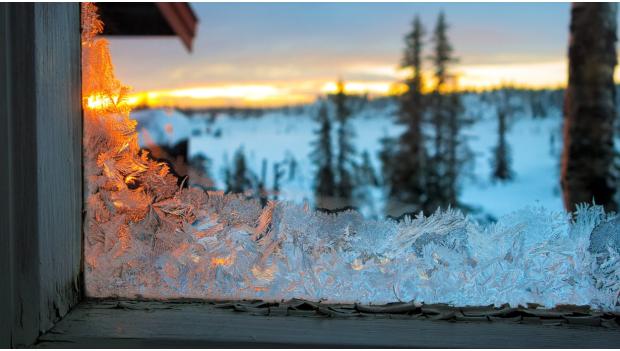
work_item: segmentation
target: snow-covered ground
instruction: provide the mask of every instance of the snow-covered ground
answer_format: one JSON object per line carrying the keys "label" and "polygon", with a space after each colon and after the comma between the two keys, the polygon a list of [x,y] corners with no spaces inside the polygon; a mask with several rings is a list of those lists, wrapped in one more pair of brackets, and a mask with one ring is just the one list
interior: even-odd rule
{"label": "snow-covered ground", "polygon": [[[244,152],[250,168],[256,175],[260,175],[263,160],[267,160],[267,187],[271,186],[273,179],[273,163],[282,162],[286,173],[282,181],[280,198],[299,203],[304,201],[313,202],[312,184],[315,168],[309,159],[314,133],[318,126],[314,118],[316,105],[311,105],[292,113],[281,111],[268,112],[258,117],[244,117],[222,113],[211,119],[204,115],[187,116],[178,111],[154,110],[142,110],[131,114],[139,121],[138,130],[144,146],[146,140],[144,130],[148,131],[148,137],[159,144],[173,144],[185,138],[189,139],[189,157],[202,153],[211,159],[210,172],[219,188],[224,188],[224,167],[231,164],[235,151],[241,148]],[[538,205],[554,211],[563,209],[559,187],[559,161],[561,146],[561,112],[557,106],[548,106],[547,117],[534,119],[527,108],[514,114],[509,123],[508,140],[511,149],[512,167],[515,177],[509,182],[495,182],[490,178],[492,150],[497,141],[497,131],[496,106],[479,95],[466,95],[464,101],[467,115],[474,117],[476,122],[464,132],[469,136],[469,145],[475,155],[472,176],[462,176],[461,201],[477,210],[481,217],[488,215],[496,218],[529,205]],[[381,175],[381,163],[378,156],[381,146],[380,139],[386,136],[397,136],[403,128],[395,123],[396,104],[387,104],[375,106],[371,104],[354,115],[352,123],[356,134],[355,143],[358,154],[368,150],[376,173]],[[371,189],[375,203],[361,208],[363,214],[380,218],[383,213],[383,196],[380,188]],[[296,165],[293,175],[290,167],[292,159]],[[517,104],[527,105],[517,97]]]}
{"label": "snow-covered ground", "polygon": [[476,155],[474,169],[475,179],[468,179],[464,181],[461,198],[464,203],[481,208],[483,212],[498,217],[529,205],[539,205],[554,211],[563,209],[559,180],[559,165],[561,153],[562,115],[558,108],[550,108],[546,118],[534,118],[526,112],[517,113],[510,124],[507,140],[510,146],[514,179],[503,183],[491,181],[491,166],[492,148],[497,144],[497,119],[494,106],[487,104],[476,104],[476,96],[470,96],[466,105],[471,112],[481,117],[466,133],[471,136],[470,146]]}

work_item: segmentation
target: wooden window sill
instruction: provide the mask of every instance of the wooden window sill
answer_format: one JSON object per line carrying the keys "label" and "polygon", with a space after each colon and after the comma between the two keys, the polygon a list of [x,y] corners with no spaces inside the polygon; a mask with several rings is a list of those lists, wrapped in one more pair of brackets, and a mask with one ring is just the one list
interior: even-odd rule
{"label": "wooden window sill", "polygon": [[546,347],[567,348],[616,348],[620,338],[620,328],[612,328],[565,325],[557,326],[502,322],[466,322],[434,321],[414,319],[362,317],[348,318],[311,317],[283,315],[256,315],[257,313],[239,312],[229,309],[216,308],[213,303],[144,302],[130,301],[92,301],[87,300],[78,305],[49,331],[40,337],[34,347],[49,348],[79,348],[100,347],[113,348],[152,347],[198,348],[219,347],[409,347],[456,348],[464,347],[487,348],[542,348]]}

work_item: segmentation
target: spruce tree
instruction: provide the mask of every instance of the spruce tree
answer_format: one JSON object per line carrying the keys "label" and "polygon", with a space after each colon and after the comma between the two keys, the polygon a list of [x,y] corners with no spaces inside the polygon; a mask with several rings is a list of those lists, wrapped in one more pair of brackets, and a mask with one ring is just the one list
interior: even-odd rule
{"label": "spruce tree", "polygon": [[491,164],[492,168],[492,180],[507,181],[513,178],[513,172],[510,166],[510,147],[506,139],[506,132],[507,134],[509,120],[514,110],[511,104],[510,92],[507,88],[497,91],[498,95],[498,99],[496,108],[497,114],[498,130],[497,128],[498,136],[497,144],[493,150],[493,156]]}
{"label": "spruce tree", "polygon": [[354,190],[354,195],[353,197],[357,205],[356,208],[365,215],[373,216],[377,216],[376,205],[373,196],[373,189],[379,185],[379,183],[370,154],[366,149],[361,154],[361,159],[356,171],[356,186]]}
{"label": "spruce tree", "polygon": [[314,187],[315,193],[317,197],[331,197],[335,196],[335,177],[333,167],[333,151],[331,139],[332,127],[326,104],[321,104],[317,114],[316,119],[319,124],[319,129],[315,130],[316,140],[312,142],[313,150],[310,156],[317,168]]}
{"label": "spruce tree", "polygon": [[365,149],[361,154],[361,162],[357,169],[356,184],[360,186],[377,186],[379,185],[377,177],[372,162],[370,158],[370,153]]}
{"label": "spruce tree", "polygon": [[471,153],[462,134],[462,129],[466,124],[472,122],[463,117],[463,108],[459,94],[456,90],[456,86],[453,76],[449,74],[450,65],[457,61],[453,54],[453,50],[447,35],[448,26],[443,11],[439,15],[432,39],[434,44],[431,60],[434,67],[434,74],[435,86],[431,96],[430,121],[433,133],[432,138],[432,153],[429,157],[429,169],[426,183],[428,199],[425,204],[425,211],[432,211],[438,207],[444,208],[448,206],[459,207],[458,196],[458,178],[461,170],[465,163],[471,159]]}
{"label": "spruce tree", "polygon": [[436,26],[434,30],[432,39],[434,44],[433,53],[431,59],[434,65],[434,78],[436,79],[435,92],[440,93],[444,88],[450,77],[449,72],[449,66],[453,63],[457,61],[455,57],[453,57],[453,48],[447,36],[448,25],[445,18],[443,11],[439,13]]}
{"label": "spruce tree", "polygon": [[276,162],[273,166],[273,185],[272,189],[273,193],[273,200],[278,200],[279,194],[280,196],[281,185],[281,181],[285,175],[285,171],[282,167],[281,169],[282,163],[280,162]]}
{"label": "spruce tree", "polygon": [[244,193],[245,191],[253,188],[252,175],[248,168],[243,150],[240,147],[235,153],[233,161],[233,167],[229,174],[228,179],[228,186],[227,192],[238,193]]}
{"label": "spruce tree", "polygon": [[423,93],[422,61],[423,39],[425,31],[418,16],[416,16],[412,24],[412,30],[405,38],[405,48],[401,67],[411,71],[411,76],[406,79],[407,91],[400,98],[399,122],[406,127],[405,132],[400,136],[388,180],[390,197],[401,203],[415,206],[419,210],[423,210],[426,199],[425,179],[427,170],[426,165],[427,154],[425,146],[425,136],[422,130],[424,120],[425,104]]}
{"label": "spruce tree", "polygon": [[547,108],[544,103],[543,100],[546,94],[546,90],[529,90],[527,93],[530,108],[530,112],[534,118],[542,118],[546,117],[547,113]]}
{"label": "spruce tree", "polygon": [[292,181],[295,179],[297,170],[298,163],[296,159],[292,154],[288,161],[289,166],[288,173],[288,181]]}
{"label": "spruce tree", "polygon": [[268,199],[268,192],[266,188],[267,176],[267,167],[268,163],[267,159],[263,159],[262,161],[261,168],[261,176],[259,180],[258,187],[258,195],[260,202],[263,207],[267,205]]}
{"label": "spruce tree", "polygon": [[447,128],[445,137],[446,141],[447,156],[446,177],[446,194],[444,206],[448,205],[464,209],[467,207],[460,202],[458,197],[460,188],[459,186],[461,177],[465,176],[465,166],[471,163],[474,158],[473,152],[468,146],[466,137],[463,133],[463,129],[473,123],[473,119],[469,118],[464,115],[465,109],[462,103],[460,92],[452,91],[446,95],[447,100],[448,110],[447,116],[448,118]]}
{"label": "spruce tree", "polygon": [[443,95],[444,88],[447,78],[447,66],[452,54],[452,49],[446,36],[447,26],[443,12],[442,11],[439,15],[432,39],[434,44],[433,53],[430,57],[434,68],[434,72],[433,76],[435,85],[430,100],[431,104],[430,109],[430,121],[432,133],[432,150],[429,154],[429,171],[427,176],[426,183],[428,198],[426,210],[433,211],[438,207],[445,207],[448,203],[447,195],[450,191],[444,187],[449,186],[451,182],[447,178],[446,163],[447,157],[446,142],[445,138],[446,111],[447,100]]}
{"label": "spruce tree", "polygon": [[343,82],[339,81],[337,85],[338,89],[336,93],[333,97],[336,121],[338,122],[337,136],[338,150],[336,161],[336,177],[337,181],[336,188],[336,194],[346,206],[350,206],[354,187],[353,171],[355,168],[355,149],[353,143],[353,139],[355,135],[353,128],[350,124],[351,111],[348,105],[348,98],[345,92]]}
{"label": "spruce tree", "polygon": [[381,148],[378,155],[382,165],[382,184],[390,190],[395,187],[394,178],[394,174],[396,167],[396,163],[395,158],[397,151],[397,142],[396,138],[385,136],[380,139]]}

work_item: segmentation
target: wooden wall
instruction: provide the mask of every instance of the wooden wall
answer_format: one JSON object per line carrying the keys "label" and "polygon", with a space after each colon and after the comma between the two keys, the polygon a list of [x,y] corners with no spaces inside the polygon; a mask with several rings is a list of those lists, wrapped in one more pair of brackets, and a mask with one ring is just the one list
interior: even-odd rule
{"label": "wooden wall", "polygon": [[80,20],[79,3],[1,3],[0,8],[0,278],[0,347],[30,345],[42,331],[47,330],[81,298],[80,270],[81,266],[82,174],[81,140],[82,136],[80,60]]}
{"label": "wooden wall", "polygon": [[9,203],[8,198],[10,187],[10,174],[8,165],[9,159],[9,150],[10,138],[8,116],[9,109],[8,104],[8,65],[7,61],[8,31],[8,3],[0,3],[0,242],[4,244],[0,246],[0,348],[5,348],[11,346],[11,334],[13,315],[12,281],[13,277],[11,264],[12,260],[11,254],[13,241],[9,227]]}

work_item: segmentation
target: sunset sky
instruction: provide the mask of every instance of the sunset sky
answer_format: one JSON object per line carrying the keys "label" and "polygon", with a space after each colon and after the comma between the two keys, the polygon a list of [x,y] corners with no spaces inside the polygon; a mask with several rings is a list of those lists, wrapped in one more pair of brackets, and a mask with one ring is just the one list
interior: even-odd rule
{"label": "sunset sky", "polygon": [[[438,12],[443,9],[450,25],[449,36],[460,60],[453,69],[462,87],[483,88],[509,83],[532,87],[551,87],[564,85],[566,81],[566,54],[570,8],[569,3],[471,3],[191,3],[200,21],[193,53],[188,53],[177,38],[113,38],[110,45],[118,76],[137,93],[149,92],[150,102],[192,106],[266,106],[309,102],[319,95],[331,90],[339,77],[348,82],[347,89],[352,92],[367,92],[374,95],[388,94],[403,74],[398,68],[404,44],[403,37],[409,31],[414,14],[418,14],[426,27],[429,40]],[[428,54],[432,46],[430,41],[425,49]]]}

